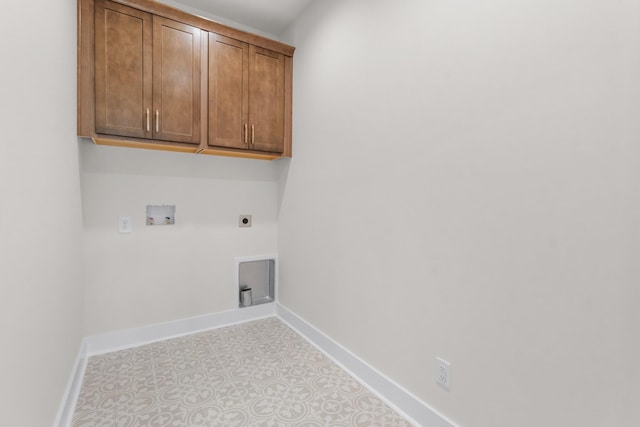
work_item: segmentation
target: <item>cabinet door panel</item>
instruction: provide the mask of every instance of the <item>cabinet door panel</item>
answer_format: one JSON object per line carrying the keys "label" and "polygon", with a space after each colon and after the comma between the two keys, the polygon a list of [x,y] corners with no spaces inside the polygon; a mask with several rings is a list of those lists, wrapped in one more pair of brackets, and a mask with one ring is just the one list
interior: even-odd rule
{"label": "cabinet door panel", "polygon": [[209,124],[208,145],[213,146],[240,148],[248,148],[248,68],[249,51],[248,44],[212,33],[209,36]]}
{"label": "cabinet door panel", "polygon": [[96,132],[117,135],[137,137],[150,137],[146,124],[146,109],[151,109],[151,42],[152,20],[151,15],[141,11],[107,1],[97,0],[95,12],[95,44],[96,114]]}
{"label": "cabinet door panel", "polygon": [[153,92],[154,138],[163,140],[192,143],[200,143],[200,104],[201,30],[190,26],[160,17],[154,16],[153,21]]}
{"label": "cabinet door panel", "polygon": [[250,149],[281,153],[284,149],[284,55],[261,48],[250,45],[249,87],[249,123],[253,128],[254,136]]}

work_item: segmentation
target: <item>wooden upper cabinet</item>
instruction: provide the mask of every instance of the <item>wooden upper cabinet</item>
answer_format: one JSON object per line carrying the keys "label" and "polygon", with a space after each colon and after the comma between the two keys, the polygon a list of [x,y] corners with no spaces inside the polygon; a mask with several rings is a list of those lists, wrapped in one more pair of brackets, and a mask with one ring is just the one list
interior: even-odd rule
{"label": "wooden upper cabinet", "polygon": [[96,133],[200,144],[200,116],[201,30],[184,24],[150,14],[106,0],[96,0],[96,30],[95,34],[96,52],[95,64],[96,68]]}
{"label": "wooden upper cabinet", "polygon": [[91,138],[99,144],[265,159],[291,157],[292,46],[234,29],[176,9],[155,0],[78,0],[78,135]]}
{"label": "wooden upper cabinet", "polygon": [[285,68],[284,55],[251,45],[249,49],[249,123],[251,127],[250,143],[253,150],[282,153],[284,148],[284,118],[285,106],[284,83],[284,72]]}
{"label": "wooden upper cabinet", "polygon": [[201,29],[160,17],[153,16],[153,92],[154,138],[162,140],[200,144],[200,111],[201,91],[200,86],[201,64]]}
{"label": "wooden upper cabinet", "polygon": [[146,138],[151,138],[150,128],[146,127],[146,109],[151,109],[152,99],[152,68],[151,55],[152,15],[110,1],[96,0],[95,61],[95,125],[97,133]]}
{"label": "wooden upper cabinet", "polygon": [[284,153],[284,119],[285,111],[284,72],[285,68],[284,55],[215,34],[209,34],[209,130],[208,145],[214,147],[223,147],[245,149],[275,153]]}
{"label": "wooden upper cabinet", "polygon": [[249,44],[216,34],[209,33],[209,110],[208,145],[213,146],[246,149],[249,143],[248,114],[248,99],[249,95],[248,76]]}

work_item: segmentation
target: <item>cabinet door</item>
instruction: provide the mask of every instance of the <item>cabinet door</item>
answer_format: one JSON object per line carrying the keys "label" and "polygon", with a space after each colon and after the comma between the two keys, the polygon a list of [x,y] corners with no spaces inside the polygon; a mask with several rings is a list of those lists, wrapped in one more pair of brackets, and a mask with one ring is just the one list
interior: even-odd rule
{"label": "cabinet door", "polygon": [[250,143],[250,149],[264,151],[282,153],[284,148],[284,55],[251,45],[249,52],[249,123],[251,127]]}
{"label": "cabinet door", "polygon": [[151,64],[152,16],[147,13],[105,0],[96,0],[95,7],[95,125],[97,133],[136,137],[151,137],[149,118],[152,96]]}
{"label": "cabinet door", "polygon": [[211,146],[238,148],[248,148],[248,69],[249,49],[248,44],[210,32],[209,37],[209,120],[208,143]]}
{"label": "cabinet door", "polygon": [[201,29],[160,17],[153,16],[153,135],[154,139],[198,144],[200,140],[200,125]]}

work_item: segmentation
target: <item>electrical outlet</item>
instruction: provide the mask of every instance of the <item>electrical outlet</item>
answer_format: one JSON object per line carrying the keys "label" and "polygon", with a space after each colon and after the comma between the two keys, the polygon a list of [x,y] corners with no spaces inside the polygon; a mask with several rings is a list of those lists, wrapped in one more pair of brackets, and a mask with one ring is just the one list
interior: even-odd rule
{"label": "electrical outlet", "polygon": [[244,214],[239,216],[239,227],[251,227],[252,223],[252,216],[248,214]]}
{"label": "electrical outlet", "polygon": [[439,385],[448,391],[450,391],[451,385],[451,364],[443,359],[438,357],[436,359],[437,364],[436,381]]}
{"label": "electrical outlet", "polygon": [[118,229],[119,233],[131,233],[132,231],[132,221],[130,216],[119,216],[118,219]]}

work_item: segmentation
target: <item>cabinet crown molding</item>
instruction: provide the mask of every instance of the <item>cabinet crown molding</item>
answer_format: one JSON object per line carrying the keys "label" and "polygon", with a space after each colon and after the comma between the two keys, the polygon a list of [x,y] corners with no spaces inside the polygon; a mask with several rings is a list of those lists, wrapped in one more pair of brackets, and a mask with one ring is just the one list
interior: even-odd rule
{"label": "cabinet crown molding", "polygon": [[204,30],[218,34],[261,47],[292,57],[296,48],[279,41],[221,24],[205,17],[197,16],[154,0],[117,0],[116,2],[153,14],[194,26],[198,27]]}

